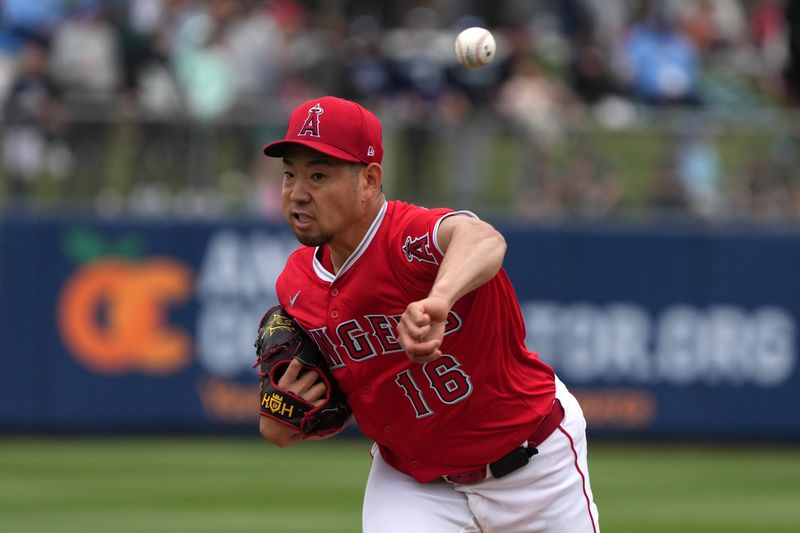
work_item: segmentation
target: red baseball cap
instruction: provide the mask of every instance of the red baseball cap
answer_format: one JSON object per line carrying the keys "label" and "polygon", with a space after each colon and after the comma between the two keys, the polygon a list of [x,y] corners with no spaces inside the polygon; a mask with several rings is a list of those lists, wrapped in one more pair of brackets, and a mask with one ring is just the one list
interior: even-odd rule
{"label": "red baseball cap", "polygon": [[368,163],[375,162],[381,164],[383,153],[381,124],[375,115],[357,103],[344,99],[330,96],[326,96],[304,102],[291,113],[285,138],[266,145],[263,150],[264,154],[271,157],[282,157],[287,146],[291,144],[301,144],[333,157],[347,161]]}

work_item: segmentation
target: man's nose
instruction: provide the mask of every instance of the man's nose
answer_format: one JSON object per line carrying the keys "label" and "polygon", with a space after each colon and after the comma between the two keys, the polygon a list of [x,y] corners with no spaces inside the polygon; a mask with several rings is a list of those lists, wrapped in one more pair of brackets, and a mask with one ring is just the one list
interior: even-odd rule
{"label": "man's nose", "polygon": [[289,195],[290,200],[297,202],[303,202],[308,201],[309,197],[308,191],[306,185],[306,180],[302,179],[295,179],[290,192]]}

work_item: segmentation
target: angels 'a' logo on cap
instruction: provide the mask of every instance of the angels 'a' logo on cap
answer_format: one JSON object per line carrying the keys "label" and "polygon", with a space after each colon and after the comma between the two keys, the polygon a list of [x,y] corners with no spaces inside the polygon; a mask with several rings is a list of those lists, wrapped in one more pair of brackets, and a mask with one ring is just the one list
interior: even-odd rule
{"label": "angels 'a' logo on cap", "polygon": [[369,146],[367,152],[367,156],[370,157],[374,157],[375,153],[373,146]]}
{"label": "angels 'a' logo on cap", "polygon": [[319,127],[320,115],[324,113],[324,110],[319,103],[317,103],[308,110],[308,117],[306,118],[297,135],[302,136],[320,137]]}

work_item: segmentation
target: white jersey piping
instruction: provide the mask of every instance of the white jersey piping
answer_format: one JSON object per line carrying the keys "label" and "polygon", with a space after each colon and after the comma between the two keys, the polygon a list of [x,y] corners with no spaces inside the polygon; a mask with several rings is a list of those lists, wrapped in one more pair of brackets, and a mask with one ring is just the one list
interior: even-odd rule
{"label": "white jersey piping", "polygon": [[443,216],[436,222],[432,232],[432,236],[434,245],[436,249],[440,255],[444,255],[444,253],[441,249],[439,245],[438,238],[438,233],[439,227],[442,221],[448,217],[461,214],[470,216],[476,219],[480,219],[477,215],[470,211],[466,210],[461,210],[448,213]]}
{"label": "white jersey piping", "polygon": [[319,250],[319,246],[315,248],[313,256],[312,264],[315,274],[323,281],[332,283],[346,272],[358,259],[366,250],[376,234],[385,215],[389,203],[385,201],[384,202],[371,225],[362,240],[350,256],[346,260],[343,264],[338,273],[334,274],[328,271],[317,258]]}

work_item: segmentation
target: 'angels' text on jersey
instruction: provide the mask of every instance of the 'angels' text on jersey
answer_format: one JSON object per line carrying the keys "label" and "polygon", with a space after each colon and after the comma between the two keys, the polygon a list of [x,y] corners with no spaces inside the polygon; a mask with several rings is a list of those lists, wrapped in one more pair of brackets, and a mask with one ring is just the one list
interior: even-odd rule
{"label": "'angels' text on jersey", "polygon": [[[344,366],[343,354],[347,356],[351,361],[361,362],[378,355],[384,355],[403,352],[397,340],[396,327],[399,322],[401,315],[367,315],[359,319],[353,319],[339,324],[336,328],[332,338],[327,326],[307,331],[322,352],[332,370]],[[461,328],[462,321],[455,312],[450,311],[445,327],[445,337]]]}

